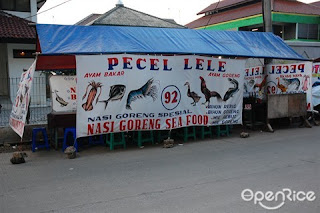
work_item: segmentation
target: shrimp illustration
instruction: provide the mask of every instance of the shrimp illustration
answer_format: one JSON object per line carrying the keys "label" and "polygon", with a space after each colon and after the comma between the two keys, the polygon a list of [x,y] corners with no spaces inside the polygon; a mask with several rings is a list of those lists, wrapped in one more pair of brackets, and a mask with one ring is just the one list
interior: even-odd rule
{"label": "shrimp illustration", "polygon": [[154,102],[157,98],[157,95],[158,89],[156,85],[152,85],[154,81],[153,78],[151,78],[140,88],[139,89],[130,91],[128,95],[127,100],[126,109],[132,110],[131,106],[130,106],[132,102],[138,99],[148,96],[152,97],[152,98]]}

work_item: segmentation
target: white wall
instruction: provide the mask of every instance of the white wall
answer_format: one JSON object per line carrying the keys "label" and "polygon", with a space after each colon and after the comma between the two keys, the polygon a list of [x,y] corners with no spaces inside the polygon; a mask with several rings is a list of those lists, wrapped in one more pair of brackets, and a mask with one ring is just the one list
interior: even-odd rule
{"label": "white wall", "polygon": [[36,17],[37,11],[37,0],[30,0],[31,15],[32,17],[31,16],[31,21],[35,22],[36,24],[37,22],[37,15]]}
{"label": "white wall", "polygon": [[320,56],[320,42],[312,42],[294,41],[285,41],[286,43],[287,44],[299,54],[306,58],[313,59],[319,58]]}
{"label": "white wall", "polygon": [[33,63],[34,59],[30,58],[13,58],[13,49],[18,49],[35,50],[35,45],[33,44],[14,44],[8,43],[7,46],[8,61],[9,75],[10,78],[15,78],[18,77],[19,79],[23,70],[24,69],[28,69],[31,65]]}
{"label": "white wall", "polygon": [[[31,12],[25,12],[11,11],[5,10],[5,12],[6,12],[13,15],[18,16],[18,17],[26,19],[33,22],[37,23],[37,15],[36,17],[37,11],[37,0],[30,0],[30,6]],[[33,17],[30,17],[31,16]]]}
{"label": "white wall", "polygon": [[7,48],[6,43],[0,43],[0,96],[7,96],[8,94],[8,84],[7,80],[8,76],[7,67]]}
{"label": "white wall", "polygon": [[[14,101],[16,94],[17,89],[16,80],[20,79],[23,69],[27,69],[30,67],[34,60],[33,58],[14,58],[13,55],[13,49],[18,49],[35,50],[35,45],[33,44],[7,44],[8,62],[9,77],[11,82],[10,83],[10,95],[11,101]],[[31,99],[31,106],[45,106],[46,104],[46,82],[45,75],[40,72],[36,71],[34,77],[34,83],[32,87]]]}

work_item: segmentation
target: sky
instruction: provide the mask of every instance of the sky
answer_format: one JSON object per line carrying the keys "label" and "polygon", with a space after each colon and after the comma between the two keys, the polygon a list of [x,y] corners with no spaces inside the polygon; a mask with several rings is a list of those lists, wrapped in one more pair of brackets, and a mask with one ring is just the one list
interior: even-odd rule
{"label": "sky", "polygon": [[[45,4],[38,12],[38,23],[47,24],[57,24],[70,25],[74,24],[93,13],[97,13],[102,14],[115,7],[119,0],[48,0]],[[201,17],[201,15],[195,15],[199,12],[211,4],[218,1],[216,0],[141,0],[121,0],[124,6],[149,14],[161,18],[167,18],[174,19],[179,24],[184,25]],[[316,1],[318,0],[301,0],[307,3]],[[63,4],[52,9],[49,9],[59,4]]]}
{"label": "sky", "polygon": [[[161,18],[169,18],[173,19],[178,23],[184,25],[202,16],[197,16],[196,14],[217,0],[144,0],[122,0],[124,6],[149,14]],[[92,13],[98,13],[102,14],[113,8],[118,2],[118,0],[72,0],[64,4],[48,11],[38,15],[38,23],[55,24],[74,24]],[[47,0],[44,6],[38,11],[41,12],[62,3],[68,0]]]}

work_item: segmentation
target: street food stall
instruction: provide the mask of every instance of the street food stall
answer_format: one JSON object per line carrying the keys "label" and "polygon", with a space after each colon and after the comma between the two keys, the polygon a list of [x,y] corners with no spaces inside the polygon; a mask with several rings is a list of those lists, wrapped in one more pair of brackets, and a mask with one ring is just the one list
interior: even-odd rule
{"label": "street food stall", "polygon": [[185,29],[173,29],[142,27],[96,26],[70,26],[37,24],[36,28],[38,37],[36,70],[76,70],[77,75],[76,92],[77,101],[76,108],[76,118],[77,138],[82,137],[128,131],[169,130],[194,126],[213,126],[242,124],[242,108],[246,58],[260,58],[296,60],[306,60],[295,52],[278,37],[271,33],[197,30]]}

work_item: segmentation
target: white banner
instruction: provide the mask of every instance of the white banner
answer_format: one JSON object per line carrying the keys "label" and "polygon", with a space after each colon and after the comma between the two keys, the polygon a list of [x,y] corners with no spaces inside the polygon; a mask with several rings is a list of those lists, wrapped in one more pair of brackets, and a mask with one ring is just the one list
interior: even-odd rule
{"label": "white banner", "polygon": [[184,56],[161,56],[118,54],[116,55],[76,56],[77,74],[77,137],[117,132],[139,130],[154,130],[173,129],[188,126],[219,125],[230,124],[242,124],[242,118],[243,85],[245,60],[220,59],[192,55]]}
{"label": "white banner", "polygon": [[308,110],[312,109],[312,93],[311,95],[312,87],[311,83],[312,63],[310,62],[302,62],[304,63],[286,64],[271,64],[266,66],[266,72],[268,76],[267,83],[267,90],[268,94],[279,94],[300,93],[307,93],[307,100]]}
{"label": "white banner", "polygon": [[50,89],[51,87],[52,107],[53,111],[58,112],[72,112],[76,111],[76,76],[51,76],[49,79]]}
{"label": "white banner", "polygon": [[30,93],[32,85],[32,82],[36,65],[36,59],[27,71],[22,73],[20,81],[18,87],[17,95],[16,96],[15,101],[12,106],[12,109],[9,120],[9,124],[14,131],[22,138],[23,136],[26,118],[28,110],[30,99]]}
{"label": "white banner", "polygon": [[313,63],[312,76],[312,100],[313,106],[316,106],[320,104],[320,62],[316,63]]}
{"label": "white banner", "polygon": [[245,69],[244,88],[244,97],[254,97],[261,100],[265,100],[266,96],[265,92],[266,94],[265,86],[267,82],[267,75],[265,75],[264,68],[263,66],[257,66],[248,68]]}

